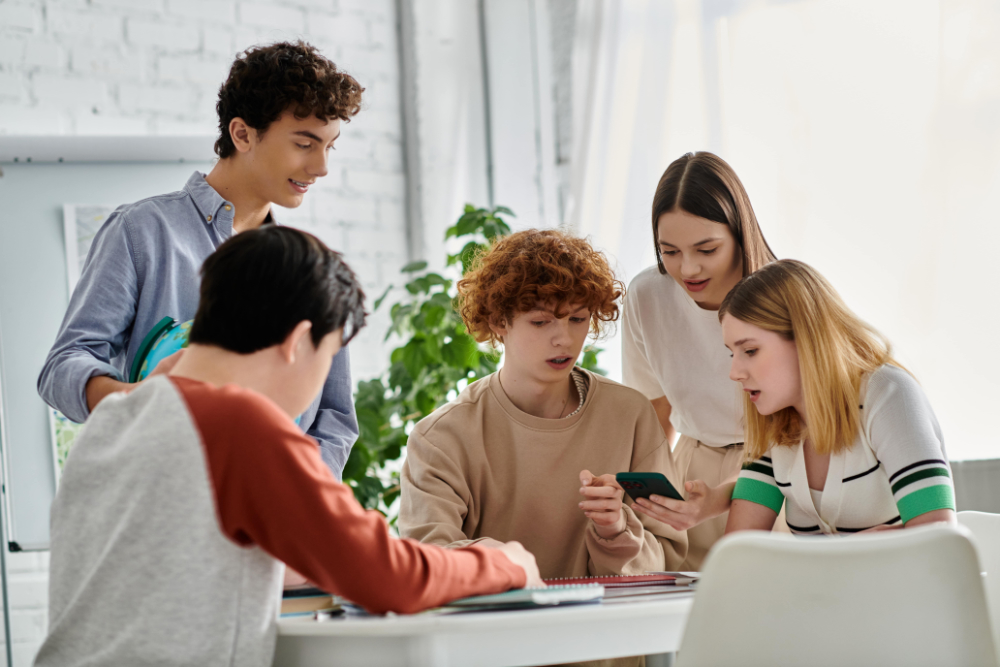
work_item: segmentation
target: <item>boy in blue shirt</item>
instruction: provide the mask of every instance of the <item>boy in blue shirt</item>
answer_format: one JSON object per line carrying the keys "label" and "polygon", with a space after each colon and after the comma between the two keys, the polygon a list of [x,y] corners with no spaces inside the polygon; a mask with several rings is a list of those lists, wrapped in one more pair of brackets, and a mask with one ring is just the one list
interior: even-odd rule
{"label": "boy in blue shirt", "polygon": [[[299,207],[310,186],[327,174],[328,155],[340,133],[340,126],[359,111],[363,88],[313,47],[301,42],[251,48],[237,58],[218,94],[219,136],[214,148],[220,159],[207,176],[195,171],[182,190],[118,207],[97,234],[57,337],[40,374],[37,388],[45,402],[81,423],[107,394],[134,389],[126,375],[146,333],[166,315],[184,323],[194,318],[198,301],[201,262],[233,234],[274,223],[270,206]],[[353,402],[348,352],[336,355],[321,393],[304,412],[299,423],[319,443],[323,460],[339,480],[358,432]],[[177,358],[167,358],[154,372],[166,373]]]}

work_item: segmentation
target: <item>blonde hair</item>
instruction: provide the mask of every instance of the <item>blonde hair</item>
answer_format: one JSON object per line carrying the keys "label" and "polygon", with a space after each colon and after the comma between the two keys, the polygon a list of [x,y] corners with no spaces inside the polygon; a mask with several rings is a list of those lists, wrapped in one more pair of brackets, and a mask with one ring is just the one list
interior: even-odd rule
{"label": "blonde hair", "polygon": [[809,420],[808,430],[793,407],[787,407],[771,415],[761,415],[744,393],[745,441],[744,453],[748,461],[758,459],[772,446],[793,446],[807,436],[818,454],[834,454],[850,448],[860,429],[859,395],[862,376],[885,364],[901,365],[892,358],[890,344],[881,334],[854,314],[827,280],[808,264],[794,260],[780,260],[766,266],[740,281],[724,300],[719,311],[719,321],[727,314],[741,321],[778,334],[796,343],[806,412]]}

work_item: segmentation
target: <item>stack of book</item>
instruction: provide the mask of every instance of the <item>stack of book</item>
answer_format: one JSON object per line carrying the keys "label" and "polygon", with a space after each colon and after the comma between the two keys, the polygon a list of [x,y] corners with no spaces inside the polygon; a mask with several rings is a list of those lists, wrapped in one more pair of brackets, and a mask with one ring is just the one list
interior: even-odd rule
{"label": "stack of book", "polygon": [[341,606],[335,601],[333,596],[313,586],[307,584],[298,586],[286,588],[283,592],[280,619],[305,618],[316,618],[318,614],[326,614],[337,613],[341,612]]}

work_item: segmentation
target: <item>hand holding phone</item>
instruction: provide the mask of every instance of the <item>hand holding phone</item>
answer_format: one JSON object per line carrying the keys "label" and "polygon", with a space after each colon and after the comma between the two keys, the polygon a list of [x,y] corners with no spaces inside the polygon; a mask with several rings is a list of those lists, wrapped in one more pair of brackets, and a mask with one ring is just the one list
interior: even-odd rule
{"label": "hand holding phone", "polygon": [[633,510],[661,522],[665,523],[678,530],[687,530],[729,510],[734,483],[724,483],[717,487],[709,487],[703,480],[688,480],[684,485],[687,498],[683,498],[663,475],[656,473],[619,473],[616,477],[618,481],[633,500],[631,506]]}
{"label": "hand holding phone", "polygon": [[585,515],[594,522],[595,529],[599,536],[605,539],[611,539],[621,533],[625,528],[626,521],[622,507],[622,489],[616,482],[614,477],[608,474],[597,476],[593,475],[589,470],[583,470],[579,477],[581,485],[580,492],[584,499],[578,505]]}
{"label": "hand holding phone", "polygon": [[678,500],[683,500],[683,498],[663,474],[654,472],[622,472],[615,476],[617,482],[622,488],[634,501],[641,498],[648,500],[651,495],[658,495]]}

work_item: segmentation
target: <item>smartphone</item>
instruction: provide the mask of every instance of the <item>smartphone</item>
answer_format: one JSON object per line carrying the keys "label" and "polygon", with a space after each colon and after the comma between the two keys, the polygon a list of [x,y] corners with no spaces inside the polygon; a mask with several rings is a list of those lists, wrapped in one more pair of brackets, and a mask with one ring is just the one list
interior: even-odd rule
{"label": "smartphone", "polygon": [[684,500],[670,482],[663,474],[654,472],[627,472],[616,474],[616,481],[633,500],[640,498],[648,499],[650,495],[658,495],[678,500]]}

